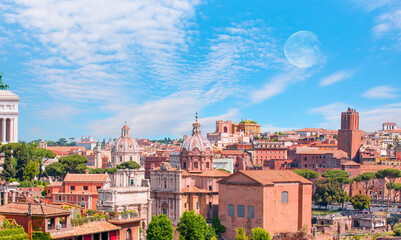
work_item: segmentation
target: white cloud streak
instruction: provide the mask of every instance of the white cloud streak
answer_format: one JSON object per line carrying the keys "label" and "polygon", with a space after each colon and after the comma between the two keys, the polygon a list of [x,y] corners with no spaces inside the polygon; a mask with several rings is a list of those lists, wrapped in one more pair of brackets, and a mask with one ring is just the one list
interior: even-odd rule
{"label": "white cloud streak", "polygon": [[393,88],[389,86],[387,86],[383,85],[385,86],[380,86],[374,87],[366,91],[362,96],[367,98],[378,99],[387,99],[396,98],[400,95],[396,94],[400,92],[400,90],[399,89]]}
{"label": "white cloud streak", "polygon": [[354,75],[355,71],[345,70],[340,70],[322,79],[320,83],[320,86],[326,86],[342,81],[350,78]]}

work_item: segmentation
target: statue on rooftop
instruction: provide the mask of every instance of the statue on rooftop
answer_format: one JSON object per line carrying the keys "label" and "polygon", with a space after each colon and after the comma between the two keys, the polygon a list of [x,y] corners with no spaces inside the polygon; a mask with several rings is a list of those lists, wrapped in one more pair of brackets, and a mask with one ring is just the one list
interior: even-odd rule
{"label": "statue on rooftop", "polygon": [[0,90],[8,90],[9,89],[9,85],[7,84],[3,84],[2,81],[2,77],[4,72],[3,71],[0,75]]}

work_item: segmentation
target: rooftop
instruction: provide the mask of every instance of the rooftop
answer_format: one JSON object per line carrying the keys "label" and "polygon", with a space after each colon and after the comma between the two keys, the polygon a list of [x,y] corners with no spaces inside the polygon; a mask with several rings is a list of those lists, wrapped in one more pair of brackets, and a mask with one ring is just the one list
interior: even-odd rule
{"label": "rooftop", "polygon": [[107,180],[107,174],[72,174],[68,173],[64,179],[64,182],[106,182]]}
{"label": "rooftop", "polygon": [[[65,210],[58,207],[42,204],[31,203],[31,212],[32,216],[48,217],[57,216],[70,215],[71,213],[70,212]],[[28,203],[11,203],[6,205],[0,206],[0,214],[19,215],[27,215],[28,213]]]}
{"label": "rooftop", "polygon": [[121,227],[119,227],[111,223],[103,221],[100,222],[92,222],[79,226],[74,227],[73,226],[74,232],[66,234],[63,234],[52,236],[53,239],[59,239],[70,238],[76,236],[80,236],[92,234],[96,233],[107,232],[121,229]]}
{"label": "rooftop", "polygon": [[276,183],[294,182],[298,182],[306,184],[312,184],[312,182],[308,180],[289,170],[240,170],[240,171],[225,178],[219,181],[219,183],[228,183],[230,179],[234,178],[238,175],[244,175],[261,184],[262,185],[273,185]]}

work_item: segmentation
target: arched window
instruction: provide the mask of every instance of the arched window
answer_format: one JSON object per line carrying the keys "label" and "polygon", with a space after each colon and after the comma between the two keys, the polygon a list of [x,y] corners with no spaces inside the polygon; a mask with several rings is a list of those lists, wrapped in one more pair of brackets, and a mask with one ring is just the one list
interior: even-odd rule
{"label": "arched window", "polygon": [[224,127],[224,133],[227,133],[228,132],[227,127]]}
{"label": "arched window", "polygon": [[122,162],[122,156],[120,156],[120,162]]}
{"label": "arched window", "polygon": [[126,240],[131,240],[131,231],[129,228],[126,232]]}
{"label": "arched window", "polygon": [[283,191],[281,194],[281,203],[288,203],[288,192],[287,191]]}
{"label": "arched window", "polygon": [[130,157],[130,161],[134,160],[133,159],[131,155]]}

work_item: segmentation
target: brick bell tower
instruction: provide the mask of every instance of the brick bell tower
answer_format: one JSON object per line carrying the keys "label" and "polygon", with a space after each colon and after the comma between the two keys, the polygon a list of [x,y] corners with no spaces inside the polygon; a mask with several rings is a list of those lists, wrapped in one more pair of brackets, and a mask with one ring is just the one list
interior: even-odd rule
{"label": "brick bell tower", "polygon": [[341,128],[338,132],[338,149],[347,152],[350,160],[358,161],[359,157],[358,153],[361,145],[361,133],[359,130],[359,113],[354,109],[348,108],[347,112],[341,112]]}

